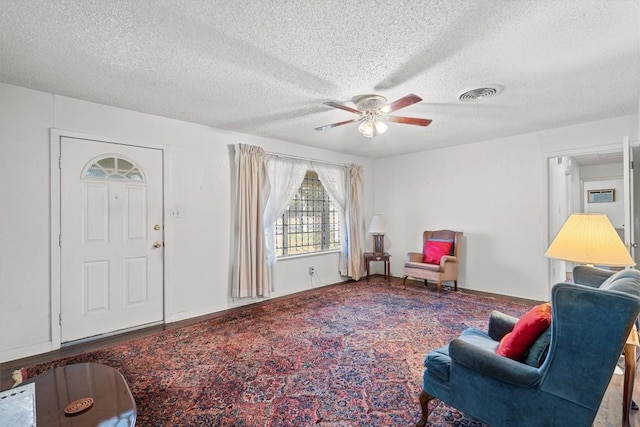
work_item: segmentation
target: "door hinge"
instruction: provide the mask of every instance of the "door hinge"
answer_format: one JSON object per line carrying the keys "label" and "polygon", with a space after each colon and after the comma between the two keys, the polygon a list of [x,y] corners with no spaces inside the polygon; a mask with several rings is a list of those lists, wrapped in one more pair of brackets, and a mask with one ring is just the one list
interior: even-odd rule
{"label": "door hinge", "polygon": [[59,320],[58,318],[59,322],[59,326],[61,326],[62,322],[62,315],[63,314],[59,313]]}
{"label": "door hinge", "polygon": [[634,168],[634,161],[630,161],[630,169],[633,170]]}
{"label": "door hinge", "polygon": [[59,235],[58,244],[59,242],[59,247],[61,247],[62,240],[61,235]]}
{"label": "door hinge", "polygon": [[60,170],[61,169],[62,159],[62,158],[60,155],[58,160],[59,160],[58,164]]}

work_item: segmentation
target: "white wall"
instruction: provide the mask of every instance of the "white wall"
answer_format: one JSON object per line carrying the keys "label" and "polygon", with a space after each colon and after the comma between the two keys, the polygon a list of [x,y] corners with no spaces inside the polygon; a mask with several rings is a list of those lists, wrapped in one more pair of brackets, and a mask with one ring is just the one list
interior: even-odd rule
{"label": "white wall", "polygon": [[460,287],[539,300],[549,299],[548,260],[543,256],[548,245],[547,158],[584,147],[593,147],[621,143],[623,135],[637,135],[638,116],[628,116],[580,125],[384,159],[375,161],[375,212],[385,215],[388,227],[386,238],[387,248],[392,255],[391,268],[393,276],[402,276],[407,252],[421,250],[421,232],[426,229],[452,229],[464,232]]}
{"label": "white wall", "polygon": [[[624,188],[623,179],[593,181],[585,181],[583,187],[583,200],[584,212],[589,213],[605,213],[614,227],[618,229],[624,229],[625,217],[624,213],[623,186]],[[615,189],[615,197],[613,202],[595,203],[588,203],[587,191],[598,189]]]}
{"label": "white wall", "polygon": [[624,172],[623,162],[621,161],[617,163],[609,163],[580,166],[580,176],[581,180],[586,181],[613,179],[622,179]]}
{"label": "white wall", "polygon": [[[268,151],[341,163],[363,164],[365,172],[365,209],[367,220],[371,217],[373,202],[371,160],[258,137],[219,130],[204,126],[82,101],[0,83],[0,182],[0,316],[0,362],[51,350],[51,304],[50,285],[50,153],[49,132],[51,128],[88,134],[108,140],[123,140],[142,145],[164,146],[169,168],[165,172],[166,198],[165,224],[166,238],[165,258],[166,320],[170,322],[253,302],[249,300],[233,301],[230,296],[231,199],[232,156],[229,145],[237,143],[260,145]],[[312,286],[307,267],[313,265],[322,281],[314,280],[313,286],[339,282],[338,255],[334,253],[288,260],[278,263],[275,297],[308,289]],[[169,217],[169,208],[180,208],[182,216],[177,220]]]}
{"label": "white wall", "polygon": [[[580,166],[580,172],[581,180],[580,199],[581,207],[583,212],[592,213],[605,213],[616,229],[623,233],[624,227],[624,183],[623,179],[624,171],[624,166],[622,160],[621,162]],[[607,189],[612,187],[615,191],[615,201],[610,203],[588,203],[587,191],[595,189]]]}

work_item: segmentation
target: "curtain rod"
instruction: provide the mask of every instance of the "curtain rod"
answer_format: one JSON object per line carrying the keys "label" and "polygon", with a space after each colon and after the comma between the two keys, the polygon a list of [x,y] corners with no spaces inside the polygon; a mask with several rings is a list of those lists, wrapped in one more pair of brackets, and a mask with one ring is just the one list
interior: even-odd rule
{"label": "curtain rod", "polygon": [[330,165],[344,167],[348,167],[348,164],[344,164],[332,162],[321,160],[308,158],[283,154],[270,152],[266,152],[266,154],[271,156],[283,158],[287,158],[297,160],[301,160],[319,163],[329,164]]}

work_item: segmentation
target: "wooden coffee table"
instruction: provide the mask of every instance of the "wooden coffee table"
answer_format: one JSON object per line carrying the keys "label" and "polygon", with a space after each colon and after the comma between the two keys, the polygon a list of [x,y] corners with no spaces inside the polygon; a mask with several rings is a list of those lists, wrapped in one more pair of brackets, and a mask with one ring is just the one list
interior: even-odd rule
{"label": "wooden coffee table", "polygon": [[[121,374],[115,369],[104,365],[93,363],[69,365],[50,370],[30,379],[24,382],[35,384],[37,426],[64,426],[85,427],[134,426],[137,413],[136,405],[127,384]],[[65,409],[70,403],[85,397],[90,397],[94,399],[93,406],[79,413],[72,415],[65,415]]]}

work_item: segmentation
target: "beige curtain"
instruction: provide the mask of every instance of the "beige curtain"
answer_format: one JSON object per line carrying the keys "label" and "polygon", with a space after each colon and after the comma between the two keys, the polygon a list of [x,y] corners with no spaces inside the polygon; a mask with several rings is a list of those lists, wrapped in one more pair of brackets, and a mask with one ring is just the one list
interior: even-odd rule
{"label": "beige curtain", "polygon": [[266,297],[270,295],[270,291],[268,283],[266,249],[263,219],[264,210],[269,192],[269,184],[267,170],[267,159],[266,154],[262,148],[238,143],[235,148],[236,192],[234,241],[235,245],[232,292],[233,298],[258,297]]}
{"label": "beige curtain", "polygon": [[363,276],[365,268],[364,259],[364,241],[365,231],[363,205],[363,198],[364,174],[362,166],[352,164],[348,167],[347,176],[348,183],[347,188],[347,203],[345,215],[347,224],[348,242],[348,276],[356,280]]}

